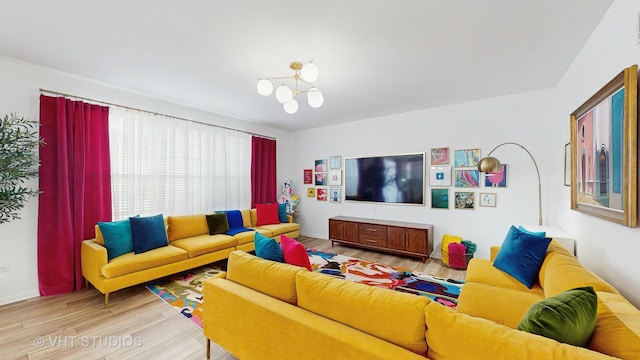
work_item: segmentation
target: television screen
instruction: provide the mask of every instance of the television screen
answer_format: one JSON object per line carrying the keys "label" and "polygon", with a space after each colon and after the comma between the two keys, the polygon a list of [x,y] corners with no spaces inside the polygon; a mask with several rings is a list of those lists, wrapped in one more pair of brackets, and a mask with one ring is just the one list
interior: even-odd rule
{"label": "television screen", "polygon": [[345,201],[360,201],[405,204],[424,204],[425,153],[415,153],[410,154],[370,157],[355,157],[345,158]]}

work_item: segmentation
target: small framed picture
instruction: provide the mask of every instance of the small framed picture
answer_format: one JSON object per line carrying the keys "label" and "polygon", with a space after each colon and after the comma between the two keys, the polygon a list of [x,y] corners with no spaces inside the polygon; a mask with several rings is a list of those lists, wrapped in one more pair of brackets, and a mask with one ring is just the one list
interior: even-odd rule
{"label": "small framed picture", "polygon": [[437,189],[431,189],[431,208],[436,209],[449,209],[449,189],[443,189],[439,188]]}
{"label": "small framed picture", "polygon": [[471,210],[475,209],[475,192],[455,192],[455,209],[466,209]]}
{"label": "small framed picture", "polygon": [[479,206],[486,207],[496,207],[497,195],[496,193],[480,193],[479,196]]}
{"label": "small framed picture", "polygon": [[460,150],[454,150],[454,164],[456,168],[461,167],[477,167],[480,159],[480,149],[464,149]]}
{"label": "small framed picture", "polygon": [[447,147],[442,147],[440,148],[432,148],[431,151],[431,164],[434,165],[438,165],[449,164],[449,148]]}
{"label": "small framed picture", "polygon": [[326,186],[327,184],[327,174],[326,172],[320,173],[316,172],[315,177],[315,185],[318,186]]}
{"label": "small framed picture", "polygon": [[480,179],[479,178],[480,174],[478,170],[455,170],[455,187],[470,188],[478,188],[480,183]]}
{"label": "small framed picture", "polygon": [[330,187],[329,190],[330,199],[330,203],[334,203],[337,204],[341,203],[342,197],[341,192],[342,188],[338,186],[339,187]]}
{"label": "small framed picture", "polygon": [[313,184],[313,170],[311,169],[304,169],[303,172],[304,172],[303,175],[304,184]]}
{"label": "small framed picture", "polygon": [[330,169],[341,169],[342,167],[341,160],[341,156],[331,156],[330,159]]}
{"label": "small framed picture", "polygon": [[430,166],[430,186],[436,187],[437,186],[451,186],[452,182],[451,178],[452,170],[452,166]]}
{"label": "small framed picture", "polygon": [[342,184],[342,171],[340,170],[330,170],[328,173],[329,177],[328,184],[330,186],[341,186]]}
{"label": "small framed picture", "polygon": [[507,164],[501,164],[500,170],[497,172],[485,173],[485,187],[507,187],[507,173],[508,168]]}
{"label": "small framed picture", "polygon": [[316,196],[318,201],[327,201],[327,188],[317,188]]}
{"label": "small framed picture", "polygon": [[315,188],[308,188],[307,191],[307,196],[309,197],[313,197],[311,198],[315,197]]}
{"label": "small framed picture", "polygon": [[318,172],[326,172],[327,170],[327,160],[325,159],[321,160],[315,160],[315,171]]}

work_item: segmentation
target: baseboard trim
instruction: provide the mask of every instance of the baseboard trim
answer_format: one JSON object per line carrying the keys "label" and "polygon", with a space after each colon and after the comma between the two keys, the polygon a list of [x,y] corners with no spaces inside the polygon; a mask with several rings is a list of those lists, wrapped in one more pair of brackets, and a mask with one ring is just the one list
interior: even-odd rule
{"label": "baseboard trim", "polygon": [[35,290],[31,290],[33,291],[28,291],[16,294],[13,294],[10,296],[0,298],[0,306],[5,305],[24,300],[40,296],[39,291]]}

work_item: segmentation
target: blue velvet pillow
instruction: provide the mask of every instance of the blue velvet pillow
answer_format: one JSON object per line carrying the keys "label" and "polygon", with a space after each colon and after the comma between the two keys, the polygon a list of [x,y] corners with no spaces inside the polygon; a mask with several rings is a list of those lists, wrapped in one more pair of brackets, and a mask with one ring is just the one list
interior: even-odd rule
{"label": "blue velvet pillow", "polygon": [[551,239],[528,234],[519,230],[512,225],[497,255],[493,265],[497,268],[509,274],[529,288],[531,288],[537,276],[546,254],[547,249]]}
{"label": "blue velvet pillow", "polygon": [[254,237],[255,249],[256,256],[266,259],[279,262],[284,262],[283,252],[279,244],[273,239],[267,237],[257,232],[256,232]]}
{"label": "blue velvet pillow", "polygon": [[109,261],[114,258],[133,251],[133,241],[130,222],[129,218],[121,221],[111,222],[99,222],[97,223],[104,239],[104,243],[107,250],[108,259]]}
{"label": "blue velvet pillow", "polygon": [[162,214],[146,217],[133,217],[129,218],[133,241],[133,249],[136,255],[144,252],[168,245],[168,241],[164,221]]}
{"label": "blue velvet pillow", "polygon": [[286,204],[279,204],[278,209],[278,215],[280,223],[288,223],[288,219],[286,211]]}
{"label": "blue velvet pillow", "polygon": [[522,232],[532,235],[540,237],[546,237],[546,232],[542,231],[540,232],[530,231],[526,229],[522,226],[519,226],[518,229],[519,230]]}
{"label": "blue velvet pillow", "polygon": [[241,212],[240,210],[224,210],[226,211],[221,211],[226,214],[229,226],[230,229],[237,228],[243,228],[244,224]]}

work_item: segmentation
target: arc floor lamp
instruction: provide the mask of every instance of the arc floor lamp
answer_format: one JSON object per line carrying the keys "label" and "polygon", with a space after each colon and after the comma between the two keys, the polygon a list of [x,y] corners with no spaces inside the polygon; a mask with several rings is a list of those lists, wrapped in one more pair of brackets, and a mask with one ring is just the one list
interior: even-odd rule
{"label": "arc floor lamp", "polygon": [[524,146],[514,142],[505,142],[500,144],[495,147],[488,153],[487,157],[482,158],[478,164],[478,170],[481,172],[496,172],[500,171],[501,165],[500,161],[496,158],[490,156],[494,151],[503,146],[508,145],[514,145],[524,150],[529,156],[534,164],[537,176],[538,184],[538,212],[539,218],[538,225],[542,225],[541,188],[541,180],[538,166],[536,161],[528,149],[527,150]]}

